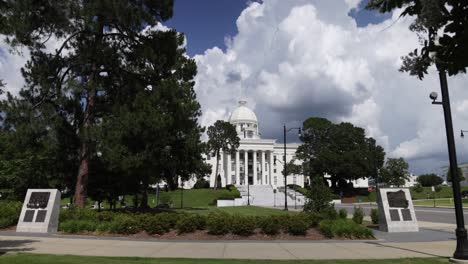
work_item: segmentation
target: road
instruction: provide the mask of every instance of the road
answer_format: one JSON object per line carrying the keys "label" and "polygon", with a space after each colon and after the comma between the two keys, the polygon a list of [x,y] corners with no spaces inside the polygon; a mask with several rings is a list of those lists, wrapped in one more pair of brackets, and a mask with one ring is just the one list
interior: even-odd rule
{"label": "road", "polygon": [[[438,223],[448,223],[455,224],[456,222],[454,208],[441,208],[421,207],[415,206],[415,210],[416,216],[419,221],[433,222]],[[346,204],[341,204],[339,205],[335,205],[335,208],[338,210],[342,208],[347,209],[348,213],[353,214],[353,208],[358,205]],[[363,208],[366,214],[366,215],[370,215],[370,208],[376,208],[376,205],[360,204],[359,206]],[[464,208],[465,224],[468,217],[468,208]]]}

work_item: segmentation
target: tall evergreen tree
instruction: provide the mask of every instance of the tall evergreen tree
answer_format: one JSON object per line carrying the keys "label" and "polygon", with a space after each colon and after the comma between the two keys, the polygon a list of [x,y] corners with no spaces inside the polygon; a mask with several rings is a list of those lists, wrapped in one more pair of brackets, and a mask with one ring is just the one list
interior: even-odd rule
{"label": "tall evergreen tree", "polygon": [[[78,167],[75,191],[76,206],[83,207],[86,201],[88,177],[90,173],[90,162],[96,154],[96,145],[99,140],[96,136],[95,125],[117,104],[134,100],[141,90],[149,86],[156,90],[168,76],[172,76],[179,42],[177,32],[154,30],[159,22],[166,20],[172,16],[173,0],[117,0],[83,1],[61,0],[21,0],[17,1],[2,1],[0,7],[0,20],[3,25],[0,29],[0,33],[6,35],[11,47],[25,46],[30,49],[31,58],[22,71],[26,81],[22,96],[35,111],[43,115],[58,116],[71,127],[76,127],[74,134],[79,136]],[[52,39],[61,45],[51,51]],[[54,113],[46,113],[43,109],[53,109]]]}

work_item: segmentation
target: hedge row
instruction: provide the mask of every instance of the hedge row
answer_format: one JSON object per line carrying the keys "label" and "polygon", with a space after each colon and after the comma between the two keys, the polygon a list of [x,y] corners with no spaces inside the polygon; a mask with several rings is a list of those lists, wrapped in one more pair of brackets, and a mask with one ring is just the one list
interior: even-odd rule
{"label": "hedge row", "polygon": [[5,228],[16,225],[18,221],[22,206],[22,202],[12,201],[0,201],[0,228]]}
{"label": "hedge row", "polygon": [[300,236],[306,235],[308,229],[319,226],[323,234],[328,237],[347,237],[364,238],[373,237],[371,230],[344,219],[339,219],[337,213],[324,215],[315,213],[301,213],[290,215],[281,215],[264,217],[242,216],[219,212],[203,215],[180,213],[140,214],[104,212],[98,212],[91,210],[66,210],[61,213],[59,230],[69,233],[91,232],[121,234],[133,234],[144,231],[150,234],[163,234],[175,229],[179,234],[195,232],[197,230],[207,230],[210,235],[225,235],[230,233],[241,236],[249,236],[254,234],[257,230],[266,235],[276,235],[282,232]]}

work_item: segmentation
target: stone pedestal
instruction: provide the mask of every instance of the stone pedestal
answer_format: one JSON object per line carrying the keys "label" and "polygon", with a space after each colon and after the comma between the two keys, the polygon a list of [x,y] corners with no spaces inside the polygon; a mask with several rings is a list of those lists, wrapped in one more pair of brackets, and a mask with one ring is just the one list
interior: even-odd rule
{"label": "stone pedestal", "polygon": [[379,230],[387,232],[418,232],[419,230],[418,224],[409,190],[405,188],[380,188],[378,196],[379,218]]}
{"label": "stone pedestal", "polygon": [[28,189],[23,205],[17,227],[16,232],[25,232],[40,233],[57,232],[60,208],[61,194],[59,190],[55,189]]}

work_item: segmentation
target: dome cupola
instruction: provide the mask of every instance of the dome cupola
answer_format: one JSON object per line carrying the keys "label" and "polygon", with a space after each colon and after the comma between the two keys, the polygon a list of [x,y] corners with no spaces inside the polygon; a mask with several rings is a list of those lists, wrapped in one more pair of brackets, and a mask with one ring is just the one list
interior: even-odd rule
{"label": "dome cupola", "polygon": [[239,105],[232,113],[228,121],[235,126],[237,131],[240,138],[249,138],[258,139],[259,137],[258,122],[256,114],[252,110],[246,106],[248,102],[244,101],[239,101]]}

